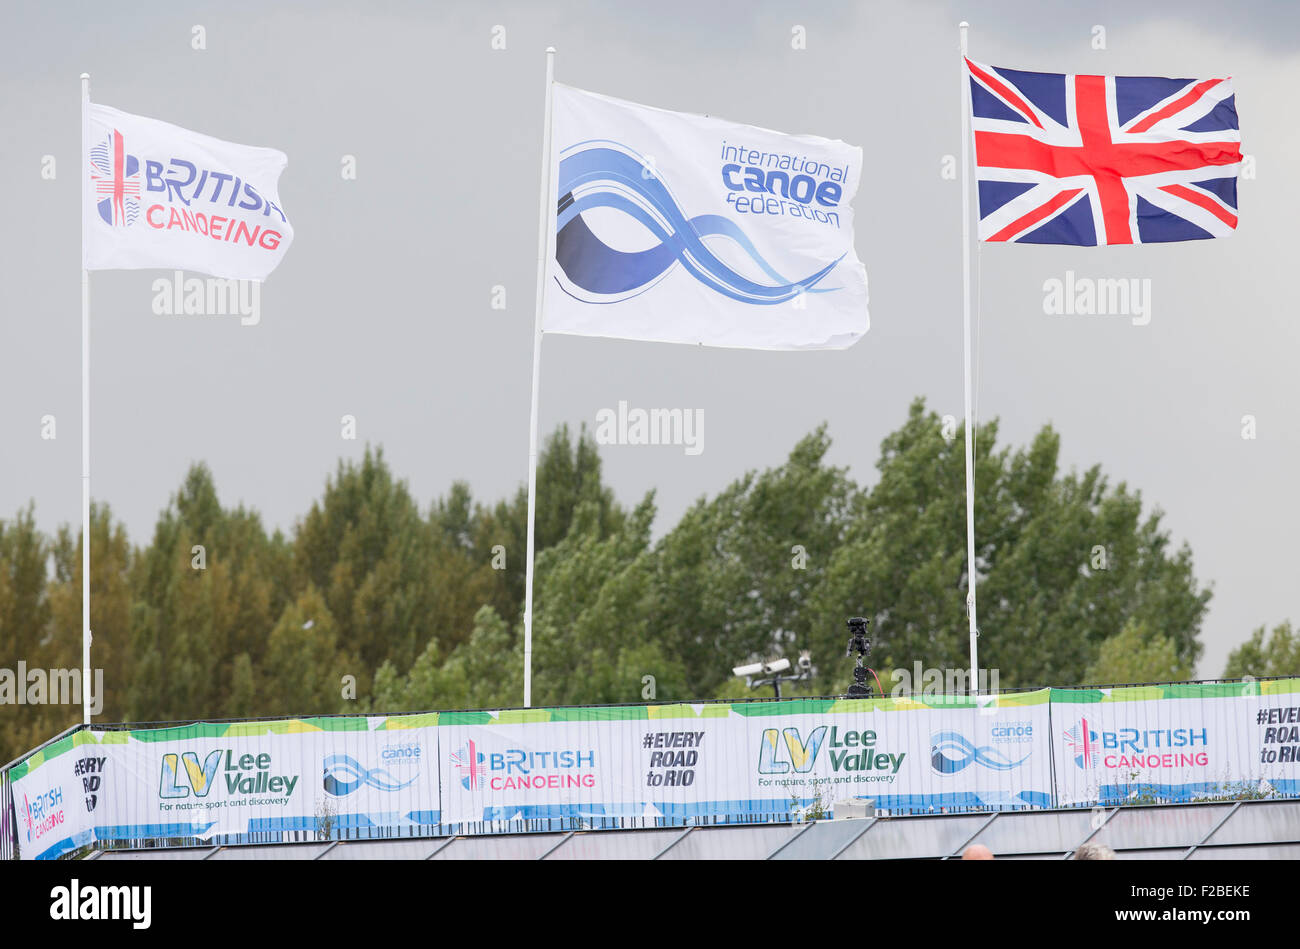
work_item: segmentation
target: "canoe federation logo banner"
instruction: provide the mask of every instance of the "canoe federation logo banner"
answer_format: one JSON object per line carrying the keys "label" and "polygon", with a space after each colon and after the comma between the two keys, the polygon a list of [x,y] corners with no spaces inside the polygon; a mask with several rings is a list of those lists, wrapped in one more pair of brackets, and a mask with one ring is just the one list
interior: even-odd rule
{"label": "canoe federation logo banner", "polygon": [[[556,258],[575,295],[591,303],[611,303],[648,291],[677,265],[700,283],[740,303],[770,305],[787,302],[802,292],[817,293],[835,292],[843,287],[821,286],[844,255],[795,281],[781,274],[764,258],[742,228],[730,218],[716,213],[687,217],[666,182],[652,168],[651,159],[615,142],[576,145],[561,155],[557,215]],[[822,224],[837,223],[841,186],[827,178],[820,183],[836,189],[828,193],[811,174],[789,171],[793,167],[802,169],[807,161],[790,155],[770,156],[754,152],[755,159],[782,166],[765,172],[762,165],[743,167],[733,160],[723,164],[721,178],[730,192],[725,200],[742,213],[795,215]],[[630,253],[614,249],[594,234],[582,215],[598,208],[617,209],[645,227],[658,243],[644,250]],[[711,250],[707,238],[727,238],[767,279],[750,279]],[[748,149],[724,143],[724,157],[737,157]],[[830,168],[819,163],[809,170],[830,174]],[[834,169],[842,183],[846,169]]]}
{"label": "canoe federation logo banner", "polygon": [[552,174],[556,203],[555,229],[543,328],[550,332],[763,349],[845,348],[868,329],[866,273],[853,248],[853,207],[862,167],[862,150],[831,139],[789,135],[703,116],[669,112],[556,85],[554,91]]}
{"label": "canoe federation logo banner", "polygon": [[976,765],[992,771],[1010,771],[1025,763],[1030,757],[1029,752],[1018,758],[1009,757],[996,747],[989,745],[977,745],[959,732],[946,730],[934,733],[931,737],[931,763],[935,772],[941,774],[955,774],[972,765]]}
{"label": "canoe federation logo banner", "polygon": [[418,771],[404,782],[382,767],[368,768],[352,756],[345,754],[331,754],[323,760],[323,789],[332,796],[344,797],[364,787],[368,787],[384,792],[396,792],[411,785],[419,776]]}

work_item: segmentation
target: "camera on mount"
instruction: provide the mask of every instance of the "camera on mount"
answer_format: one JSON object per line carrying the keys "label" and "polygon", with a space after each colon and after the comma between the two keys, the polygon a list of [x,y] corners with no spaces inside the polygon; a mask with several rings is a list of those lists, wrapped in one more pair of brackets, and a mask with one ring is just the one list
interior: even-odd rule
{"label": "camera on mount", "polygon": [[856,663],[853,673],[854,682],[849,688],[845,698],[853,699],[870,698],[872,692],[871,687],[866,683],[869,670],[865,665],[865,659],[870,656],[871,644],[868,634],[869,620],[863,617],[852,617],[847,620],[850,635],[846,652],[846,657],[857,654]]}

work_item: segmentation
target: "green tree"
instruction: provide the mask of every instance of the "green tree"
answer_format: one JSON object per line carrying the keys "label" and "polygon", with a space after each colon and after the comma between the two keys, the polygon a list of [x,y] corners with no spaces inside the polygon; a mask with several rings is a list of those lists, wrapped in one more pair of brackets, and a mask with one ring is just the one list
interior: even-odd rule
{"label": "green tree", "polygon": [[[563,540],[568,534],[579,504],[595,504],[598,534],[605,538],[619,529],[626,514],[602,480],[602,467],[597,445],[583,425],[575,438],[567,425],[561,425],[546,438],[539,453],[535,506],[535,549],[538,554]],[[496,585],[489,601],[502,617],[522,617],[526,575],[527,491],[522,486],[509,502],[502,501],[491,507],[474,504],[467,484],[455,483],[448,497],[436,503],[431,518],[443,535],[464,550],[477,563],[489,564],[498,546],[507,560],[505,569],[491,571]]]}
{"label": "green tree", "polygon": [[[220,504],[212,474],[205,465],[194,465],[168,507],[160,515],[151,544],[133,558],[131,569],[132,598],[128,647],[131,660],[125,703],[130,721],[230,716],[237,656],[246,654],[253,669],[264,659],[267,637],[290,596],[289,553],[279,533],[268,539],[257,514],[240,507],[228,511]],[[254,714],[265,714],[276,705],[274,692],[262,696]]]}
{"label": "green tree", "polygon": [[[36,529],[31,505],[8,523],[0,521],[0,668],[17,675],[19,660],[30,670],[75,670],[75,690],[66,694],[47,694],[47,705],[0,705],[0,759],[9,760],[82,720],[81,700],[82,634],[82,538],[64,526],[52,542]],[[130,675],[128,620],[131,598],[129,575],[132,554],[122,524],[113,522],[108,506],[96,503],[91,507],[92,567],[92,703],[101,721],[121,720],[125,712],[125,685]],[[93,692],[102,680],[104,695]],[[14,681],[15,688],[24,688],[26,683]]]}
{"label": "green tree", "polygon": [[1224,678],[1239,678],[1248,675],[1258,678],[1300,676],[1300,630],[1294,630],[1289,620],[1274,627],[1270,638],[1265,643],[1266,627],[1262,625],[1254,631],[1249,639],[1230,653],[1224,673]]}
{"label": "green tree", "polygon": [[843,470],[824,463],[831,443],[823,426],[798,442],[782,466],[743,476],[712,499],[701,499],[657,545],[650,580],[651,598],[646,610],[650,640],[661,643],[665,654],[680,662],[686,676],[686,698],[710,697],[730,677],[730,668],[746,659],[793,653],[818,641],[825,645],[815,658],[829,666],[844,643],[831,647],[820,638],[827,618],[816,600],[849,529],[857,490]]}
{"label": "green tree", "polygon": [[51,618],[47,582],[47,562],[50,552],[50,542],[36,527],[33,505],[29,505],[8,522],[0,520],[0,640],[0,653],[4,667],[13,668],[18,661],[30,657],[47,634]]}
{"label": "green tree", "polygon": [[[746,474],[712,497],[700,498],[658,542],[652,542],[653,494],[625,511],[602,481],[599,453],[590,434],[561,426],[546,441],[538,469],[533,699],[538,705],[640,701],[649,675],[657,700],[750,695],[729,669],[741,661],[812,651],[817,675],[787,694],[835,694],[847,688],[853,663],[843,657],[846,616],[871,617],[875,667],[964,667],[967,659],[965,598],[972,566],[966,562],[963,438],[945,438],[939,418],[919,401],[882,445],[876,484],[862,489],[826,460],[831,443],[824,426],[800,441],[780,466]],[[106,717],[137,720],[511,706],[522,700],[526,494],[486,506],[459,482],[423,513],[404,482],[395,479],[379,449],[341,464],[289,537],[266,533],[255,511],[222,507],[210,470],[195,464],[159,518],[149,545],[134,550],[105,506],[92,513],[95,660],[106,671]],[[1200,652],[1199,629],[1211,594],[1196,584],[1188,547],[1173,548],[1160,517],[1122,483],[1113,487],[1097,466],[1080,473],[1059,471],[1060,438],[1047,426],[1023,448],[998,447],[995,421],[980,427],[975,448],[982,665],[999,669],[1002,684],[1072,684],[1086,679],[1165,680],[1186,677]],[[53,668],[80,664],[80,538],[65,527],[51,540],[39,534],[30,507],[0,529],[0,656]],[[1229,673],[1276,674],[1296,671],[1296,634],[1284,623],[1266,646],[1262,628],[1232,656]],[[21,716],[0,712],[0,741],[17,753],[76,720],[76,709],[55,709]],[[359,703],[340,695],[343,675],[356,676]]]}
{"label": "green tree", "polygon": [[361,462],[340,462],[335,477],[327,482],[323,498],[312,506],[295,531],[293,546],[296,590],[310,586],[320,591],[338,627],[338,636],[356,651],[360,660],[359,688],[368,689],[370,672],[389,659],[404,668],[412,662],[420,645],[441,632],[446,636],[446,622],[455,620],[440,601],[437,576],[430,574],[434,561],[434,538],[404,482],[394,479],[381,451],[366,450]]}
{"label": "green tree", "polygon": [[376,672],[372,709],[385,712],[469,708],[502,708],[519,706],[522,694],[522,646],[492,606],[485,605],[476,614],[473,628],[467,639],[455,647],[445,661],[440,655],[435,641],[428,643],[407,674],[401,675],[391,663],[386,663]]}
{"label": "green tree", "polygon": [[288,605],[268,637],[265,657],[261,665],[259,679],[265,692],[276,697],[276,714],[306,715],[347,710],[342,694],[343,675],[354,674],[359,662],[354,656],[345,655],[340,646],[337,623],[320,592],[310,585],[292,604]]}
{"label": "green tree", "polygon": [[538,705],[638,702],[651,675],[657,699],[687,697],[685,667],[653,630],[650,586],[656,563],[650,548],[650,531],[655,512],[652,494],[645,497],[615,533],[602,537],[597,506],[590,502],[579,506],[568,536],[538,558],[537,611],[534,627],[533,693]]}
{"label": "green tree", "polygon": [[[122,524],[114,521],[108,505],[93,501],[91,510],[91,589],[92,671],[102,671],[104,694],[98,716],[99,721],[122,721],[127,713],[132,667],[130,648],[130,618],[132,602],[131,571],[135,557]],[[75,535],[65,526],[59,531],[51,552],[53,568],[49,589],[52,625],[50,639],[61,644],[57,666],[81,668],[82,598],[82,543],[80,533]],[[67,724],[81,720],[79,711],[73,710]]]}
{"label": "green tree", "polygon": [[[409,663],[400,655],[388,655],[375,674],[371,703],[375,709],[413,709],[516,706],[522,703],[522,621],[526,559],[527,496],[521,489],[512,500],[489,508],[475,503],[466,484],[456,482],[447,496],[433,503],[428,520],[435,543],[425,566],[425,586],[436,591],[436,602],[430,610],[439,614],[438,627],[419,631],[422,652]],[[550,550],[573,536],[597,543],[621,535],[628,517],[602,482],[598,448],[584,427],[574,438],[567,426],[560,426],[545,442],[538,461],[536,533],[537,569],[535,596],[537,608],[535,669],[544,668],[548,640],[541,631],[547,564],[565,562],[567,555],[547,560]],[[605,575],[589,576],[591,591],[600,591]],[[568,617],[580,608],[575,601],[561,611]],[[505,570],[493,568],[498,553],[505,558]],[[579,641],[567,632],[561,638],[570,645]],[[593,682],[587,693],[601,694]],[[627,660],[640,667],[646,659]]]}
{"label": "green tree", "polygon": [[[1081,474],[1059,472],[1059,435],[1045,426],[1025,449],[995,451],[997,424],[979,426],[975,445],[976,525],[981,667],[998,669],[1002,686],[1078,683],[1098,656],[1102,644],[1131,621],[1140,622],[1153,638],[1171,639],[1179,662],[1191,666],[1200,655],[1199,631],[1211,593],[1197,586],[1187,545],[1173,550],[1159,510],[1144,515],[1141,496],[1121,483],[1113,489],[1097,465]],[[878,467],[881,478],[857,507],[847,539],[834,553],[825,585],[818,592],[820,638],[814,654],[818,659],[843,647],[843,617],[856,614],[872,618],[873,663],[878,668],[909,667],[918,660],[930,668],[964,668],[969,659],[965,601],[970,584],[965,539],[964,437],[944,438],[941,420],[917,399],[903,426],[885,439]],[[827,691],[841,692],[849,683],[849,666],[844,663],[822,668],[818,683]]]}
{"label": "green tree", "polygon": [[[16,691],[2,696],[4,704],[0,704],[0,764],[5,763],[79,720],[79,710],[50,706],[17,705],[17,691],[26,689],[26,682],[18,678],[19,661],[31,668],[50,668],[50,660],[70,657],[71,644],[59,641],[53,636],[52,611],[49,599],[47,562],[51,551],[50,540],[36,528],[33,506],[29,505],[9,521],[0,520],[0,676],[13,676],[0,683],[0,689]],[[75,645],[77,652],[75,666],[80,667],[80,620],[78,616]],[[64,662],[54,662],[55,667],[67,667]]]}
{"label": "green tree", "polygon": [[1192,663],[1178,654],[1177,647],[1172,637],[1153,635],[1141,621],[1130,621],[1118,633],[1102,641],[1097,658],[1088,668],[1084,677],[1084,683],[1101,685],[1166,682],[1182,681],[1191,678],[1193,671]]}

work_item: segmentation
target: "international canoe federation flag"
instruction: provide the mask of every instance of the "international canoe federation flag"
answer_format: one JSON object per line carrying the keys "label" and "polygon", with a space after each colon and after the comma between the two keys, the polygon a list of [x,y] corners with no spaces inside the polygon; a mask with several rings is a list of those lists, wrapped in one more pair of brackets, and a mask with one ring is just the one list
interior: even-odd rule
{"label": "international canoe federation flag", "polygon": [[661,110],[554,84],[551,167],[556,185],[555,251],[548,268],[543,325],[544,332],[772,350],[848,348],[869,328],[866,271],[854,252],[852,203],[862,171],[862,150],[839,141],[780,133],[708,117]]}
{"label": "international canoe federation flag", "polygon": [[83,267],[88,270],[159,268],[196,271],[227,279],[263,280],[278,265],[292,241],[293,231],[278,197],[278,178],[288,162],[284,153],[273,149],[233,144],[163,122],[122,112],[103,105],[89,104],[84,119],[86,162],[83,183]]}
{"label": "international canoe federation flag", "polygon": [[1242,158],[1237,114],[1231,79],[1179,79],[1035,73],[987,66],[968,60],[982,241],[1085,245],[1130,244],[1205,239],[1230,235],[1237,225],[1237,176]]}

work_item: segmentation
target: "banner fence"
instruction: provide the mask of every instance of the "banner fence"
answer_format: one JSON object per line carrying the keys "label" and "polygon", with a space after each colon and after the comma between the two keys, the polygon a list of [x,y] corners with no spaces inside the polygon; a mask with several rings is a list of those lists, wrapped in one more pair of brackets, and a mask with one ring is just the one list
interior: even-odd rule
{"label": "banner fence", "polygon": [[0,772],[0,857],[53,858],[90,845],[121,847],[231,844],[769,822],[832,816],[837,803],[870,798],[881,816],[1300,795],[1300,683],[1299,679],[1111,688],[1039,689],[984,696],[942,695],[853,700],[819,698],[306,718],[148,726],[83,726],[66,733]]}

